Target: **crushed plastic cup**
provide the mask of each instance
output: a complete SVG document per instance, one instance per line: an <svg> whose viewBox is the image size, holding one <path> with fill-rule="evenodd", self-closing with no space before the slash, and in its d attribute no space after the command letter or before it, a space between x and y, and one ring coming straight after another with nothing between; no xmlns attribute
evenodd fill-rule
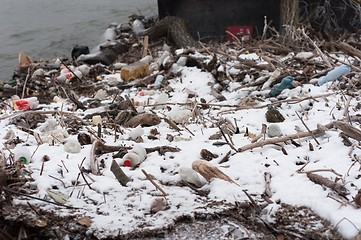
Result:
<svg viewBox="0 0 361 240"><path fill-rule="evenodd" d="M88 65L84 64L82 66L81 64L78 68L79 71L85 76L87 76L88 75L90 71L90 67Z"/></svg>
<svg viewBox="0 0 361 240"><path fill-rule="evenodd" d="M28 110L37 108L38 104L39 106L39 102L37 98L38 97L29 97L31 98L17 99L12 101L13 107L16 110Z"/></svg>
<svg viewBox="0 0 361 240"><path fill-rule="evenodd" d="M99 124L101 124L102 120L101 116L99 115L94 115L92 118L92 124L96 126Z"/></svg>
<svg viewBox="0 0 361 240"><path fill-rule="evenodd" d="M271 89L271 90L268 95L270 97L275 97L279 95L283 90L292 88L293 86L294 77L290 76L287 76L282 79L281 83L275 84Z"/></svg>

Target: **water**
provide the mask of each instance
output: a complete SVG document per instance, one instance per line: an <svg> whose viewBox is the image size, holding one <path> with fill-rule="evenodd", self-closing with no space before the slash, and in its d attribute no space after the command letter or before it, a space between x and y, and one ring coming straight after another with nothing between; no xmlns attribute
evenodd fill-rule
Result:
<svg viewBox="0 0 361 240"><path fill-rule="evenodd" d="M19 51L23 51L35 60L43 59L50 60L63 55L69 56L74 45L78 44L87 45L91 48L98 44L101 36L106 28L111 22L128 23L128 16L135 13L146 15L157 15L157 0L50 0L0 0L0 80L6 80L11 78L13 71L17 68Z"/></svg>

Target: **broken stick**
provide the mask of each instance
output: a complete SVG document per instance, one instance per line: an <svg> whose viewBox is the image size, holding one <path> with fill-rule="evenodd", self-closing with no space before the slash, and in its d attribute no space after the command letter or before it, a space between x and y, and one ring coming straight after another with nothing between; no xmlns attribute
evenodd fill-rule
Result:
<svg viewBox="0 0 361 240"><path fill-rule="evenodd" d="M115 160L112 160L112 162L110 170L112 171L116 178L122 186L126 186L126 185L130 180L128 176L124 173Z"/></svg>
<svg viewBox="0 0 361 240"><path fill-rule="evenodd" d="M142 170L141 170L148 180L161 192L162 192L162 193L164 197L168 195L153 179L152 178L143 168Z"/></svg>

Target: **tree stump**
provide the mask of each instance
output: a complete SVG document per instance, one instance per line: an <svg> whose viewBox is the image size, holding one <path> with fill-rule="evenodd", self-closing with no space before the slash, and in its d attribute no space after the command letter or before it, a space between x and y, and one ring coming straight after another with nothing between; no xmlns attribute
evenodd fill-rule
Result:
<svg viewBox="0 0 361 240"><path fill-rule="evenodd" d="M196 47L194 48L200 47L200 44L191 36L187 30L184 20L178 17L172 16L167 16L161 20L154 26L150 29L148 33L149 37L153 40L158 39L162 37L165 37L174 43L176 47L183 48Z"/></svg>

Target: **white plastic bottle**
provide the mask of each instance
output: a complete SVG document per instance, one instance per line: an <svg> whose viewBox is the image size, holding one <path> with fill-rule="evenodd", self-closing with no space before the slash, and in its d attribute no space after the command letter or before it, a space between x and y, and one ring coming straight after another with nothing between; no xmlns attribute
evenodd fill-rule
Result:
<svg viewBox="0 0 361 240"><path fill-rule="evenodd" d="M194 184L195 186L200 188L201 187L206 184L202 182L196 171L195 172L192 168L186 167L180 167L179 170L179 174L181 178L182 181Z"/></svg>
<svg viewBox="0 0 361 240"><path fill-rule="evenodd" d="M158 75L155 80L154 84L152 85L156 88L160 88L162 83L164 79L164 76L162 75Z"/></svg>
<svg viewBox="0 0 361 240"><path fill-rule="evenodd" d="M31 154L29 150L26 146L18 145L14 148L13 154L14 152L14 159L15 161L19 161L23 163L23 164L27 164L31 162Z"/></svg>
<svg viewBox="0 0 361 240"><path fill-rule="evenodd" d="M68 80L66 79L70 79L74 77L74 74L71 72L65 72L67 73L62 73L57 77L55 79L62 82L63 81Z"/></svg>
<svg viewBox="0 0 361 240"><path fill-rule="evenodd" d="M134 167L136 166L145 160L146 156L146 151L144 147L140 145L135 145L132 150L131 150L126 154L123 157L123 166L126 167Z"/></svg>

